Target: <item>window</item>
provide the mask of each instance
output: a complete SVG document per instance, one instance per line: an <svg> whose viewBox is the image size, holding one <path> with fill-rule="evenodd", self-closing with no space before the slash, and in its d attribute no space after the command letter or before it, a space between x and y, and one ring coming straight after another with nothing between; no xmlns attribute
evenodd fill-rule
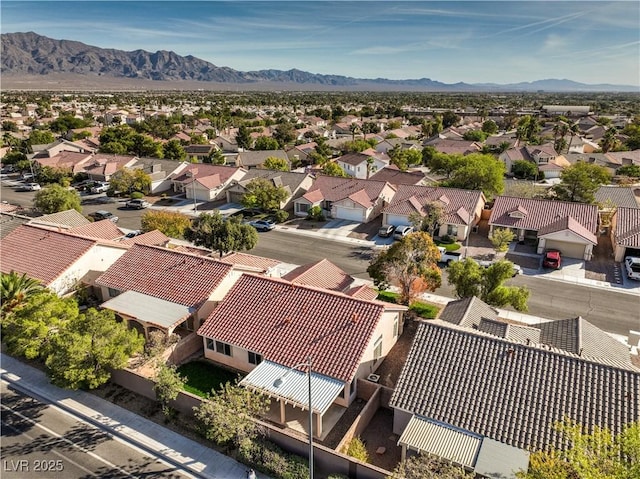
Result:
<svg viewBox="0 0 640 479"><path fill-rule="evenodd" d="M248 361L250 364L257 365L261 363L262 361L262 356L259 354L249 351L248 354Z"/></svg>
<svg viewBox="0 0 640 479"><path fill-rule="evenodd" d="M108 288L108 293L109 297L113 298L114 297L118 296L120 293L120 291L116 289L112 288Z"/></svg>
<svg viewBox="0 0 640 479"><path fill-rule="evenodd" d="M213 339L207 338L206 339L206 345L207 349L211 350L215 350L214 341Z"/></svg>
<svg viewBox="0 0 640 479"><path fill-rule="evenodd" d="M309 211L310 207L310 205L306 203L296 203L296 206L297 212L303 213L307 213Z"/></svg>
<svg viewBox="0 0 640 479"><path fill-rule="evenodd" d="M458 232L458 228L457 225L447 225L447 235L452 236L457 236Z"/></svg>
<svg viewBox="0 0 640 479"><path fill-rule="evenodd" d="M382 335L375 341L374 346L374 361L378 361L382 355Z"/></svg>
<svg viewBox="0 0 640 479"><path fill-rule="evenodd" d="M216 347L216 352L228 356L232 357L231 350L231 345L224 343L220 341L216 341L215 343Z"/></svg>
<svg viewBox="0 0 640 479"><path fill-rule="evenodd" d="M398 315L395 315L394 319L393 328L393 336L394 338L398 336L399 328L399 319Z"/></svg>

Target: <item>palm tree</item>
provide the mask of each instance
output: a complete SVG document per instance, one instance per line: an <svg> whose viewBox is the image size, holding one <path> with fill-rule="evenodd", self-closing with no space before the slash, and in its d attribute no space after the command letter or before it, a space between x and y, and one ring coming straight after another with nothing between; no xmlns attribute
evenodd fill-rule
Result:
<svg viewBox="0 0 640 479"><path fill-rule="evenodd" d="M616 147L618 142L617 137L617 132L615 128L610 128L606 130L601 143L601 146L603 153L607 153Z"/></svg>
<svg viewBox="0 0 640 479"><path fill-rule="evenodd" d="M352 123L350 126L350 130L352 134L352 141L355 141L355 137L356 133L360 131L360 128L358 124L356 123Z"/></svg>
<svg viewBox="0 0 640 479"><path fill-rule="evenodd" d="M580 132L580 128L578 124L579 123L574 123L570 126L569 130L571 134L571 139L568 146L567 151L568 152L570 148L573 143L574 136L578 133Z"/></svg>
<svg viewBox="0 0 640 479"><path fill-rule="evenodd" d="M9 274L2 273L0 277L0 300L2 303L1 309L4 314L8 313L31 297L44 289L42 285L38 280L28 277L26 273L21 275L12 270Z"/></svg>

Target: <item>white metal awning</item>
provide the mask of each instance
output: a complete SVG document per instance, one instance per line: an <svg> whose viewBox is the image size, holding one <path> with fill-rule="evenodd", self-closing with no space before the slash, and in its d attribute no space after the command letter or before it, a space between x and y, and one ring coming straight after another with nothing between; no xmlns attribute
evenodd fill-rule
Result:
<svg viewBox="0 0 640 479"><path fill-rule="evenodd" d="M239 384L269 395L278 399L307 410L309 409L308 376L305 372L289 368L270 361L263 361L246 376ZM311 386L312 408L314 412L323 415L341 393L345 384L336 379L315 373L312 369L311 380ZM280 378L284 378L278 387L273 384Z"/></svg>
<svg viewBox="0 0 640 479"><path fill-rule="evenodd" d="M398 441L398 445L422 452L430 453L444 458L461 465L473 468L475 464L482 441L482 437L447 425L413 415Z"/></svg>
<svg viewBox="0 0 640 479"><path fill-rule="evenodd" d="M133 291L127 291L101 304L102 307L147 323L165 328L169 328L183 321L188 318L192 311L189 307L158 298Z"/></svg>

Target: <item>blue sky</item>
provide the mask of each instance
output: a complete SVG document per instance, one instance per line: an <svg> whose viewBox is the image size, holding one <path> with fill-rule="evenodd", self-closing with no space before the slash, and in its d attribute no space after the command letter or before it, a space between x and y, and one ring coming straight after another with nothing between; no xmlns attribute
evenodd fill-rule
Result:
<svg viewBox="0 0 640 479"><path fill-rule="evenodd" d="M616 2L590 1L499 1L495 2L367 1L209 1L19 1L1 0L1 29L3 33L31 31L57 39L76 40L94 46L127 50L171 50L181 55L192 55L215 64L245 71L272 68L282 70L296 68L315 73L344 75L362 78L408 79L425 77L448 83L463 81L469 83L509 83L550 78L565 78L590 84L601 83L640 85L640 5L636 0Z"/></svg>

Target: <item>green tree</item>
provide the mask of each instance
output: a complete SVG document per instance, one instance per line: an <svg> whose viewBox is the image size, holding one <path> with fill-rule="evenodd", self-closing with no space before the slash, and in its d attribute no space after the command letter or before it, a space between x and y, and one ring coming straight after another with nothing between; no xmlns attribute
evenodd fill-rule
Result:
<svg viewBox="0 0 640 479"><path fill-rule="evenodd" d="M158 230L167 236L173 238L180 239L184 238L184 233L191 224L191 217L178 212L162 210L148 210L141 216L141 227L142 231L146 232Z"/></svg>
<svg viewBox="0 0 640 479"><path fill-rule="evenodd" d="M255 141L254 150L275 150L279 148L279 143L275 138L264 136L259 136Z"/></svg>
<svg viewBox="0 0 640 479"><path fill-rule="evenodd" d="M286 122L287 123L282 123L277 126L272 136L278 141L278 143L282 149L288 144L296 140L297 133L293 124Z"/></svg>
<svg viewBox="0 0 640 479"><path fill-rule="evenodd" d="M127 168L120 168L110 177L110 191L117 192L130 193L136 191L147 193L150 191L152 182L150 176L141 169L136 169L132 170Z"/></svg>
<svg viewBox="0 0 640 479"><path fill-rule="evenodd" d="M617 169L616 174L623 176L628 176L634 178L640 178L640 165L633 164L627 165L621 167Z"/></svg>
<svg viewBox="0 0 640 479"><path fill-rule="evenodd" d="M33 130L29 136L28 141L29 145L44 145L52 143L56 140L51 132L52 131L40 130Z"/></svg>
<svg viewBox="0 0 640 479"><path fill-rule="evenodd" d="M3 158L2 156L2 161L3 165L14 165L21 161L28 161L27 157L24 152L19 151L15 150L8 152Z"/></svg>
<svg viewBox="0 0 640 479"><path fill-rule="evenodd" d="M262 165L262 167L265 169L284 171L289 171L289 166L286 160L276 157L267 157Z"/></svg>
<svg viewBox="0 0 640 479"><path fill-rule="evenodd" d="M35 294L29 297L9 315L4 316L2 322L2 332L3 340L6 344L9 352L14 355L22 356L28 359L35 359L41 357L46 358L52 339L68 322L77 317L79 313L77 304L72 298L62 299L55 294L44 290L41 294Z"/></svg>
<svg viewBox="0 0 640 479"><path fill-rule="evenodd" d="M28 277L25 272L22 275L12 270L10 273L0 273L0 307L3 314L8 314L15 308L27 301L31 297L43 291L43 286L38 280Z"/></svg>
<svg viewBox="0 0 640 479"><path fill-rule="evenodd" d="M246 185L246 192L242 198L242 205L248 208L258 208L265 212L274 211L280 209L281 204L289 195L285 188L281 186L275 186L272 181L262 178L255 178Z"/></svg>
<svg viewBox="0 0 640 479"><path fill-rule="evenodd" d="M616 435L606 428L594 427L590 434L586 429L573 421L566 419L555 424L555 429L561 433L566 440L568 447L564 449L552 449L531 453L528 471L518 471L515 476L519 479L572 479L576 478L595 479L630 479L640 477L640 421L631 422L625 425L620 433Z"/></svg>
<svg viewBox="0 0 640 479"><path fill-rule="evenodd" d="M350 440L345 452L349 456L353 457L365 463L369 462L369 457L368 452L365 445L361 439L357 436Z"/></svg>
<svg viewBox="0 0 640 479"><path fill-rule="evenodd" d="M184 149L179 140L173 139L166 142L163 146L163 157L166 159L180 161L184 161L187 155Z"/></svg>
<svg viewBox="0 0 640 479"><path fill-rule="evenodd" d="M493 245L496 252L507 252L509 245L515 238L515 233L511 230L507 228L496 228L492 234L491 241Z"/></svg>
<svg viewBox="0 0 640 479"><path fill-rule="evenodd" d="M457 154L449 155L441 153L436 153L431 156L429 167L433 173L446 175L447 179L451 177L452 173L463 166L465 162L462 156Z"/></svg>
<svg viewBox="0 0 640 479"><path fill-rule="evenodd" d="M505 286L502 284L513 276L513 263L506 260L499 260L485 269L471 258L467 258L463 261L453 262L448 267L448 283L454 286L456 297L461 298L475 296L480 298L484 302L493 306L500 307L510 305L518 311L527 311L527 303L530 293L526 288Z"/></svg>
<svg viewBox="0 0 640 479"><path fill-rule="evenodd" d="M431 201L424 204L423 209L421 213L414 213L409 216L409 221L414 227L416 231L424 231L429 233L432 237L435 236L440 226L444 221L446 213L443 205L441 202Z"/></svg>
<svg viewBox="0 0 640 479"><path fill-rule="evenodd" d="M73 209L82 213L81 201L79 193L74 190L70 190L58 184L52 184L35 193L34 202L34 206L40 211L45 214L49 214Z"/></svg>
<svg viewBox="0 0 640 479"><path fill-rule="evenodd" d="M445 186L470 190L481 190L489 201L495 196L501 194L504 189L504 181L505 167L503 163L491 155L487 154L474 153L462 157L457 169L452 173L450 179L443 183Z"/></svg>
<svg viewBox="0 0 640 479"><path fill-rule="evenodd" d="M497 133L499 129L497 124L492 120L487 120L483 122L482 127L482 131L490 135Z"/></svg>
<svg viewBox="0 0 640 479"><path fill-rule="evenodd" d="M225 165L226 163L226 159L221 150L218 149L214 149L214 150L210 156L205 160L205 163L211 163L217 165Z"/></svg>
<svg viewBox="0 0 640 479"><path fill-rule="evenodd" d="M579 162L563 170L560 177L561 183L553 187L552 190L557 199L571 202L592 203L595 201L595 193L601 185L608 183L611 178L606 168L599 165L583 162Z"/></svg>
<svg viewBox="0 0 640 479"><path fill-rule="evenodd" d="M161 361L157 366L154 378L154 391L156 395L156 399L160 402L164 416L170 416L171 410L169 403L177 398L178 394L183 390L186 379L179 374L175 365L169 365Z"/></svg>
<svg viewBox="0 0 640 479"><path fill-rule="evenodd" d="M404 461L397 465L392 474L385 479L473 479L474 475L465 471L464 467L453 464L446 460L430 454L419 454L408 458Z"/></svg>
<svg viewBox="0 0 640 479"><path fill-rule="evenodd" d="M163 152L162 144L160 142L156 142L150 137L147 135L137 134L132 137L132 145L130 151L139 157L147 157L162 158Z"/></svg>
<svg viewBox="0 0 640 479"><path fill-rule="evenodd" d="M249 130L245 125L241 125L238 130L238 132L235 137L238 148L242 149L247 150L251 148L252 140Z"/></svg>
<svg viewBox="0 0 640 479"><path fill-rule="evenodd" d="M254 419L264 414L268 409L269 400L266 396L235 384L227 383L218 391L213 390L198 406L194 407L194 415L204 436L220 445L240 447L246 445L262 433L262 429Z"/></svg>
<svg viewBox="0 0 640 479"><path fill-rule="evenodd" d="M331 161L327 161L323 166L321 172L325 175L339 177L346 177L348 176L337 163Z"/></svg>
<svg viewBox="0 0 640 479"><path fill-rule="evenodd" d="M94 389L105 383L111 377L111 371L124 368L132 356L142 351L145 339L134 329L128 329L126 322L116 320L113 312L109 310L97 310L91 307L86 313L75 317L53 337L50 350L45 363L48 368L52 381L59 386L72 389L83 388Z"/></svg>
<svg viewBox="0 0 640 479"><path fill-rule="evenodd" d="M487 136L488 135L481 130L471 130L464 133L463 138L464 140L469 141L480 142L484 142Z"/></svg>
<svg viewBox="0 0 640 479"><path fill-rule="evenodd" d="M457 125L460 121L461 120L460 116L451 111L445 111L442 116L442 125L444 128L448 128L448 127Z"/></svg>
<svg viewBox="0 0 640 479"><path fill-rule="evenodd" d="M385 289L390 285L398 287L400 291L400 303L407 305L419 294L427 290L434 291L441 285L441 271L436 264L440 258L440 252L430 236L423 232L416 232L408 235L387 249L382 251L373 257L367 270L377 287Z"/></svg>
<svg viewBox="0 0 640 479"><path fill-rule="evenodd" d="M516 160L512 165L511 171L516 178L521 179L534 179L537 177L538 171L537 165L534 162L526 160Z"/></svg>
<svg viewBox="0 0 640 479"><path fill-rule="evenodd" d="M185 239L192 242L198 246L203 246L213 251L217 251L221 258L223 254L234 251L238 251L249 250L255 247L258 241L258 235L256 229L247 224L243 224L239 217L224 218L217 212L212 214L208 213L203 213L193 221L190 227L186 229L184 235Z"/></svg>
<svg viewBox="0 0 640 479"><path fill-rule="evenodd" d="M606 130L606 131L601 141L601 148L604 153L611 151L616 149L620 143L617 137L618 133L615 128L610 128Z"/></svg>

